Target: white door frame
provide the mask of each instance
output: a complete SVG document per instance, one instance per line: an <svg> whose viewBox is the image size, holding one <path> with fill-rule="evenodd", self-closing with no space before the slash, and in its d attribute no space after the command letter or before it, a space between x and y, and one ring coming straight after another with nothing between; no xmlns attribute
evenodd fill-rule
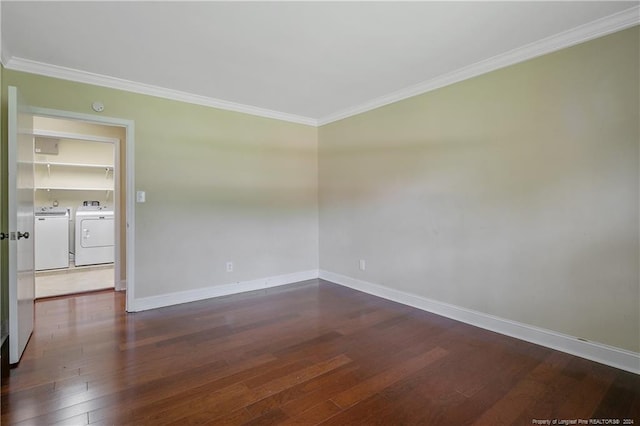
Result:
<svg viewBox="0 0 640 426"><path fill-rule="evenodd" d="M126 188L126 229L125 233L126 255L126 310L131 313L134 307L135 293L135 273L134 269L135 261L135 194L134 179L135 175L134 148L134 138L135 130L134 121L125 119L72 112L68 111L35 107L31 107L31 111L34 115L39 116L71 120L77 120L97 124L120 127L124 127L126 132L125 152L125 182L119 182L120 188ZM115 244L116 256L120 257L120 248L122 243L119 231L115 234ZM114 178L119 179L120 172L120 155L116 154L115 166L118 173L114 173ZM121 230L121 223L120 214L115 214L115 226L117 230ZM114 204L116 208L116 212L120 211L120 197L114 197ZM116 152L120 152L120 141L116 145ZM120 285L116 281L116 288ZM121 277L117 276L118 282Z"/></svg>

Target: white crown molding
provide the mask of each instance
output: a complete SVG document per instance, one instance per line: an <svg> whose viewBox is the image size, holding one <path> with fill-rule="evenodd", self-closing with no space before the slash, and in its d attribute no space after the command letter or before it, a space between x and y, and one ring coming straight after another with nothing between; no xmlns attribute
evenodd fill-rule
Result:
<svg viewBox="0 0 640 426"><path fill-rule="evenodd" d="M319 274L321 279L419 309L492 331L587 359L627 371L640 374L640 354L622 349L595 342L586 341L576 337L498 317L480 312L430 299L391 288L323 270Z"/></svg>
<svg viewBox="0 0 640 426"><path fill-rule="evenodd" d="M291 284L318 278L319 270L309 270L294 273L275 276L258 279L196 289L170 293L154 296L134 299L132 306L128 307L128 312L135 312L180 304L217 297Z"/></svg>
<svg viewBox="0 0 640 426"><path fill-rule="evenodd" d="M10 56L11 57L10 53L6 47L3 38L1 41L0 39L0 62L6 69L6 65L9 61Z"/></svg>
<svg viewBox="0 0 640 426"><path fill-rule="evenodd" d="M383 96L376 98L364 103L318 119L318 127L372 110L402 100L429 92L440 88L543 55L631 27L640 23L640 5L631 8L526 45L451 72Z"/></svg>
<svg viewBox="0 0 640 426"><path fill-rule="evenodd" d="M640 23L640 6L635 6L626 10L577 27L512 50L426 81L371 100L362 104L348 108L318 119L251 106L136 82L49 64L11 56L1 40L0 59L4 65L8 69L121 90L210 107L317 127L337 121L415 96L543 55L631 27Z"/></svg>
<svg viewBox="0 0 640 426"><path fill-rule="evenodd" d="M146 84L84 71L58 66L6 55L9 59L3 62L7 69L46 76L61 79L131 92L194 104L268 118L312 126L318 126L315 119L227 101Z"/></svg>

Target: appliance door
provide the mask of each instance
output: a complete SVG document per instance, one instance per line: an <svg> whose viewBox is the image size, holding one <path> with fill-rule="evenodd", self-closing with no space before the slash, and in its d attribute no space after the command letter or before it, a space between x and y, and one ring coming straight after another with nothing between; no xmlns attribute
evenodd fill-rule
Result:
<svg viewBox="0 0 640 426"><path fill-rule="evenodd" d="M81 220L80 230L82 230L81 239L81 244L83 248L93 248L114 246L115 233L114 232L114 222L112 216L98 216L100 217L82 218L83 219L76 218L76 220Z"/></svg>
<svg viewBox="0 0 640 426"><path fill-rule="evenodd" d="M68 216L50 217L35 216L35 269L40 270L60 268L67 268L69 264L68 244L69 224Z"/></svg>

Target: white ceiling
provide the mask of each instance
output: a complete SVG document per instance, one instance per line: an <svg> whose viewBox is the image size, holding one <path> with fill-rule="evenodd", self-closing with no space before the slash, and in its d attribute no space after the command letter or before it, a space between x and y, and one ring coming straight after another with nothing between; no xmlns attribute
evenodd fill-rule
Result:
<svg viewBox="0 0 640 426"><path fill-rule="evenodd" d="M638 16L638 2L270 2L4 2L2 6L2 56L5 67L43 73L65 67L68 76L92 73L199 96L199 100L210 99L212 104L256 111L310 123L322 123L429 89L429 82L447 83L448 76L464 75L459 73L478 65L511 55L511 61L495 61L494 68L544 53L535 51L536 42L626 10L625 26L629 26L629 9ZM580 33L583 40L599 35L591 29L599 27L592 24Z"/></svg>

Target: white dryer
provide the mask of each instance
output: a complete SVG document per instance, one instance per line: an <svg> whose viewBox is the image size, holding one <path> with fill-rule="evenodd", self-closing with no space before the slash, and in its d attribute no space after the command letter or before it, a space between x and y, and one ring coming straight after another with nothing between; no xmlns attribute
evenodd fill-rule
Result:
<svg viewBox="0 0 640 426"><path fill-rule="evenodd" d="M55 207L40 207L35 210L34 243L34 270L42 270L64 268L68 268L69 264L69 246L68 242L69 228L69 214L67 208Z"/></svg>
<svg viewBox="0 0 640 426"><path fill-rule="evenodd" d="M110 263L114 263L114 244L115 240L114 217L114 211L103 206L81 206L76 209L75 222L75 265L79 266L97 264Z"/></svg>

